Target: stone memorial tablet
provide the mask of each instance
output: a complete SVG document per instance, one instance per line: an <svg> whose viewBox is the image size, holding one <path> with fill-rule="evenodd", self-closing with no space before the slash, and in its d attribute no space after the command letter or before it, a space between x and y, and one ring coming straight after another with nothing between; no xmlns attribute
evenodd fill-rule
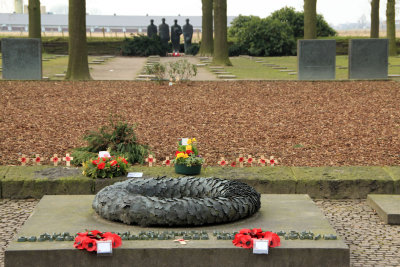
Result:
<svg viewBox="0 0 400 267"><path fill-rule="evenodd" d="M298 62L298 80L331 80L335 79L336 50L336 40L298 40L297 52Z"/></svg>
<svg viewBox="0 0 400 267"><path fill-rule="evenodd" d="M388 48L389 44L388 39L354 39L350 40L349 47L349 79L388 79Z"/></svg>
<svg viewBox="0 0 400 267"><path fill-rule="evenodd" d="M41 40L36 38L3 38L1 42L3 61L2 60L3 72L3 79L14 80L42 80L42 67Z"/></svg>

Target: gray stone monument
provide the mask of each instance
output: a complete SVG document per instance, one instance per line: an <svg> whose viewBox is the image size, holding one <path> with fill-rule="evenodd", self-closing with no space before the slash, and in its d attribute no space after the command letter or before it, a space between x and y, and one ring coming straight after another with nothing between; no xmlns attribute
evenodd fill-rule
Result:
<svg viewBox="0 0 400 267"><path fill-rule="evenodd" d="M350 40L349 47L349 79L388 79L388 48L389 44L388 39L354 39Z"/></svg>
<svg viewBox="0 0 400 267"><path fill-rule="evenodd" d="M175 25L171 26L171 40L173 47L173 51L175 52L179 52L180 48L180 35L182 34L182 30L181 26L177 24L177 20L174 20L174 24Z"/></svg>
<svg viewBox="0 0 400 267"><path fill-rule="evenodd" d="M336 40L298 40L297 52L298 64L298 80L331 80L335 79L336 51Z"/></svg>
<svg viewBox="0 0 400 267"><path fill-rule="evenodd" d="M147 36L150 38L157 36L158 30L157 32L157 27L158 26L154 25L154 20L152 19L150 20L151 24L147 27Z"/></svg>
<svg viewBox="0 0 400 267"><path fill-rule="evenodd" d="M186 54L188 49L191 47L192 38L193 34L193 27L190 23L189 25L189 19L186 19L186 23L183 27L184 43L185 54Z"/></svg>
<svg viewBox="0 0 400 267"><path fill-rule="evenodd" d="M159 34L161 41L162 44L166 46L168 45L168 42L170 39L169 25L165 23L165 18L162 18L162 24L160 24L158 30L159 30Z"/></svg>
<svg viewBox="0 0 400 267"><path fill-rule="evenodd" d="M42 63L41 44L41 40L37 38L4 38L1 40L2 56L3 79L14 80L42 80Z"/></svg>

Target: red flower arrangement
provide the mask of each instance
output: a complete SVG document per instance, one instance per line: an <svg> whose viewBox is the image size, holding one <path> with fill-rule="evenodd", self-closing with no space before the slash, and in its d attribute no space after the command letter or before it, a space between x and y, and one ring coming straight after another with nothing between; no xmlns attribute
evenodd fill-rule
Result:
<svg viewBox="0 0 400 267"><path fill-rule="evenodd" d="M88 251L97 251L97 241L104 241L111 240L112 244L112 248L116 248L122 245L122 242L121 237L116 234L115 234L108 232L103 233L97 230L94 230L82 233L78 233L75 239L74 245L73 246L78 249L85 249Z"/></svg>
<svg viewBox="0 0 400 267"><path fill-rule="evenodd" d="M253 243L254 239L270 240L269 241L269 247L273 248L274 247L280 246L280 238L276 233L270 232L268 231L264 232L260 229L255 228L251 230L249 229L243 229L237 234L236 234L234 239L232 242L235 246L249 249L253 248Z"/></svg>
<svg viewBox="0 0 400 267"><path fill-rule="evenodd" d="M94 159L83 163L83 175L94 178L111 178L121 176L127 174L128 162L125 158L120 157L116 157L106 157Z"/></svg>

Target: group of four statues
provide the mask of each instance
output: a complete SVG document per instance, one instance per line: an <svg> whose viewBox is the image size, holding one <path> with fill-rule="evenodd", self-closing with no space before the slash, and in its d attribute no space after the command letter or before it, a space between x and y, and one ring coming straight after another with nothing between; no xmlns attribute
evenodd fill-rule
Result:
<svg viewBox="0 0 400 267"><path fill-rule="evenodd" d="M171 36L170 33L169 25L165 23L165 18L162 18L162 23L158 27L154 25L154 21L155 20L151 19L151 23L147 28L147 35L151 38L155 36L159 33L159 35L162 44L167 45L170 40L171 40L173 48L173 52L179 52L180 48L180 37L183 32L184 38L184 48L186 53L190 46L191 46L191 42L193 33L193 26L189 23L189 19L186 19L186 24L184 25L182 30L181 26L177 24L177 20L174 20L174 25L171 26Z"/></svg>

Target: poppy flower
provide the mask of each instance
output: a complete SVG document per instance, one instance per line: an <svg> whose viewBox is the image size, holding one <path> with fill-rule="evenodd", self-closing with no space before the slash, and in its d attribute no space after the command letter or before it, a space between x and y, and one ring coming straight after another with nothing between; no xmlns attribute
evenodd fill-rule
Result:
<svg viewBox="0 0 400 267"><path fill-rule="evenodd" d="M166 165L170 165L170 160L166 160L165 163Z"/></svg>
<svg viewBox="0 0 400 267"><path fill-rule="evenodd" d="M239 157L239 162L244 162L244 157Z"/></svg>
<svg viewBox="0 0 400 267"><path fill-rule="evenodd" d="M115 248L116 248L122 245L122 240L120 236L119 235L108 232L107 232L103 234L104 239L102 240L111 240L112 242L112 247Z"/></svg>
<svg viewBox="0 0 400 267"><path fill-rule="evenodd" d="M35 161L38 163L41 161L40 157L36 157Z"/></svg>
<svg viewBox="0 0 400 267"><path fill-rule="evenodd" d="M65 159L68 163L71 159L70 157L66 157Z"/></svg>
<svg viewBox="0 0 400 267"><path fill-rule="evenodd" d="M99 161L100 160L92 160L92 164L95 165L97 165Z"/></svg>
<svg viewBox="0 0 400 267"><path fill-rule="evenodd" d="M262 233L262 229L260 227L259 229L255 228L253 229L252 229L250 234L252 235L250 236L257 237L258 237L258 235Z"/></svg>
<svg viewBox="0 0 400 267"><path fill-rule="evenodd" d="M128 163L125 158L122 158L122 162L126 164L128 164Z"/></svg>
<svg viewBox="0 0 400 267"><path fill-rule="evenodd" d="M88 237L83 240L83 247L88 251L96 251L97 249L97 241L96 239L92 239Z"/></svg>
<svg viewBox="0 0 400 267"><path fill-rule="evenodd" d="M80 249L84 249L83 244L83 240L88 237L86 235L84 236L77 235L79 236L75 237L75 241L73 245L75 248Z"/></svg>
<svg viewBox="0 0 400 267"><path fill-rule="evenodd" d="M241 247L240 241L242 234L236 234L234 240L231 242L236 246Z"/></svg>
<svg viewBox="0 0 400 267"><path fill-rule="evenodd" d="M102 161L104 162L108 159L106 157L102 157Z"/></svg>
<svg viewBox="0 0 400 267"><path fill-rule="evenodd" d="M189 155L195 153L191 150L186 150L186 154L188 154Z"/></svg>
<svg viewBox="0 0 400 267"><path fill-rule="evenodd" d="M113 166L115 166L117 163L117 161L115 160L113 160L110 165Z"/></svg>
<svg viewBox="0 0 400 267"><path fill-rule="evenodd" d="M271 165L274 165L275 164L275 160L273 159L271 159L270 162Z"/></svg>
<svg viewBox="0 0 400 267"><path fill-rule="evenodd" d="M261 164L265 164L266 160L265 162L265 159L260 159L260 162Z"/></svg>
<svg viewBox="0 0 400 267"><path fill-rule="evenodd" d="M21 160L22 163L25 163L26 162L26 158L24 157L22 157Z"/></svg>
<svg viewBox="0 0 400 267"><path fill-rule="evenodd" d="M251 164L253 160L253 158L248 158L248 163Z"/></svg>
<svg viewBox="0 0 400 267"><path fill-rule="evenodd" d="M153 158L148 158L148 162L151 163L153 162Z"/></svg>
<svg viewBox="0 0 400 267"><path fill-rule="evenodd" d="M53 160L53 162L58 162L59 159L56 157L54 157Z"/></svg>
<svg viewBox="0 0 400 267"><path fill-rule="evenodd" d="M269 247L275 247L280 246L280 238L276 233L270 232L267 231L267 232L262 233L262 237L259 239L264 239L269 240Z"/></svg>
<svg viewBox="0 0 400 267"><path fill-rule="evenodd" d="M253 238L251 236L247 235L242 235L239 242L243 248L245 248L249 249L253 247Z"/></svg>
<svg viewBox="0 0 400 267"><path fill-rule="evenodd" d="M102 237L103 237L103 233L97 230L93 230L89 232L89 235L91 235L95 237L99 236Z"/></svg>
<svg viewBox="0 0 400 267"><path fill-rule="evenodd" d="M236 167L236 161L234 161L231 163L231 167Z"/></svg>
<svg viewBox="0 0 400 267"><path fill-rule="evenodd" d="M250 234L251 232L251 230L249 229L241 229L239 232L239 234Z"/></svg>
<svg viewBox="0 0 400 267"><path fill-rule="evenodd" d="M220 161L220 165L223 166L227 165L226 164L226 162L227 161L224 160Z"/></svg>
<svg viewBox="0 0 400 267"><path fill-rule="evenodd" d="M104 169L105 165L104 161L103 163L102 161L101 163L97 165L97 168L100 170Z"/></svg>

